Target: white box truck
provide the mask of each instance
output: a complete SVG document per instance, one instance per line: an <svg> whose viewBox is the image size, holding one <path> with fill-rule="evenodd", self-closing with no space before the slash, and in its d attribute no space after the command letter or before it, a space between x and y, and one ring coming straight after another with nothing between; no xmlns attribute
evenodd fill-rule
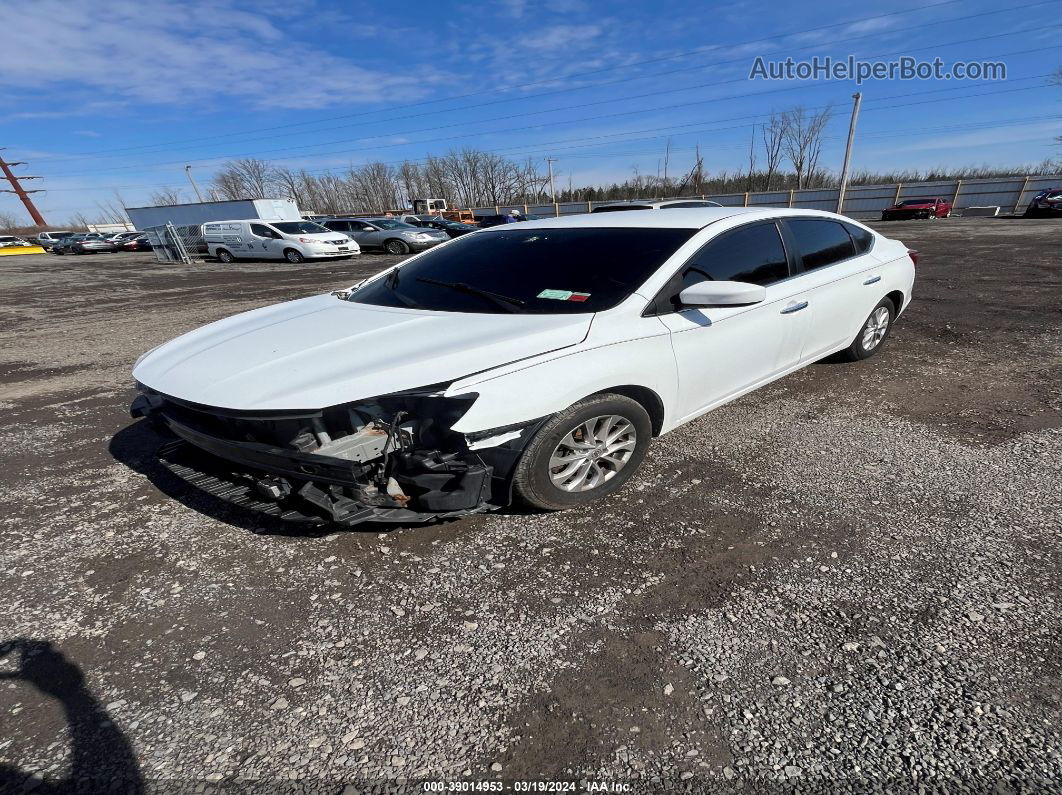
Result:
<svg viewBox="0 0 1062 795"><path fill-rule="evenodd" d="M160 206L125 208L136 229L141 230L164 226L168 223L176 227L199 226L206 222L234 219L249 219L295 221L303 219L294 199L253 199L230 201L206 202Z"/></svg>

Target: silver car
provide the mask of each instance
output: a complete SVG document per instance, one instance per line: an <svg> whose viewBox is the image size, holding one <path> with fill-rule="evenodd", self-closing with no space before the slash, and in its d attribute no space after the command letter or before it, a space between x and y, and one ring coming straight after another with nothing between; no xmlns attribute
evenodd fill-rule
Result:
<svg viewBox="0 0 1062 795"><path fill-rule="evenodd" d="M351 218L349 219L327 219L318 221L330 230L347 234L358 243L362 249L378 249L394 255L401 255L416 251L420 251L450 240L445 231L419 228L393 218Z"/></svg>
<svg viewBox="0 0 1062 795"><path fill-rule="evenodd" d="M641 201L637 200L617 202L598 206L593 208L592 213L598 213L632 210L661 209L680 209L689 208L722 207L719 203L709 200L678 199L674 200L663 200Z"/></svg>

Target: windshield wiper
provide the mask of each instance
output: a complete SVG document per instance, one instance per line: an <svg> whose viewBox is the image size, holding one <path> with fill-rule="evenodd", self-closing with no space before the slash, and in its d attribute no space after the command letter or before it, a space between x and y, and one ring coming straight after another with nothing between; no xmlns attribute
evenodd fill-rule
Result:
<svg viewBox="0 0 1062 795"><path fill-rule="evenodd" d="M461 282L448 282L437 280L427 277L416 277L416 281L452 289L469 294L486 298L510 311L516 311L512 307L526 307L526 302L520 299L496 293Z"/></svg>

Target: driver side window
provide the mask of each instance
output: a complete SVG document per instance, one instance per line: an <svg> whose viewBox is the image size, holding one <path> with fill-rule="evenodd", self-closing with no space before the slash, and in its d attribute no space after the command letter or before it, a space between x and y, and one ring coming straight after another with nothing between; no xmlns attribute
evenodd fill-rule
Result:
<svg viewBox="0 0 1062 795"><path fill-rule="evenodd" d="M260 224L251 224L250 227L251 232L258 237L271 239L279 236L270 229L270 228Z"/></svg>
<svg viewBox="0 0 1062 795"><path fill-rule="evenodd" d="M763 222L731 230L710 241L695 254L671 280L661 293L655 308L656 314L678 311L682 308L678 298L683 289L702 281L738 281L765 286L789 277L790 273L786 253L778 228L774 222Z"/></svg>

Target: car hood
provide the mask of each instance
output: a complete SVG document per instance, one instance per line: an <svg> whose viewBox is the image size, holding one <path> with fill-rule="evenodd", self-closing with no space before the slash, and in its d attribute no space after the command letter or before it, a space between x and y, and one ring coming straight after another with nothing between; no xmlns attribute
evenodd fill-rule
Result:
<svg viewBox="0 0 1062 795"><path fill-rule="evenodd" d="M163 394L214 407L245 410L315 409L447 381L578 343L588 335L592 314L474 314L413 310L353 303L325 295L262 308L207 325L153 349L138 361L132 373L138 382Z"/></svg>

